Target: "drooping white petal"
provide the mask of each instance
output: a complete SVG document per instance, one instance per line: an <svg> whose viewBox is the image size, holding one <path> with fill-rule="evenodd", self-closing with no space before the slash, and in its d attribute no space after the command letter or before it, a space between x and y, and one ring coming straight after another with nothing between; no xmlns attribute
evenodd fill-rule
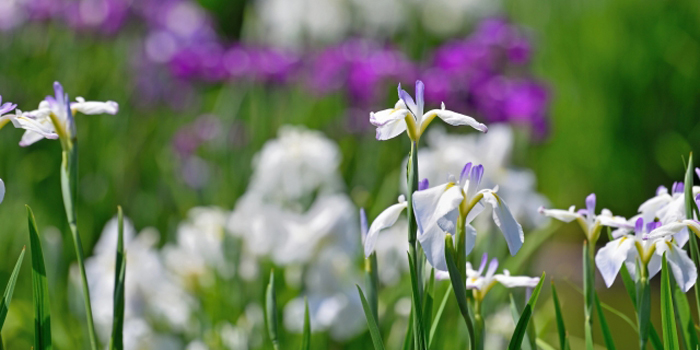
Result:
<svg viewBox="0 0 700 350"><path fill-rule="evenodd" d="M445 258L445 232L435 223L434 223L418 234L417 238L422 247L427 259L431 266L438 270L447 271L447 266Z"/></svg>
<svg viewBox="0 0 700 350"><path fill-rule="evenodd" d="M477 233L476 229L472 226L468 224L465 224L465 251L467 255L470 254L474 247L476 242L476 237Z"/></svg>
<svg viewBox="0 0 700 350"><path fill-rule="evenodd" d="M569 210L555 209L545 209L544 207L540 207L539 210L540 213L546 216L551 217L560 221L567 223L571 222L577 219L582 218L582 215L574 211L573 205Z"/></svg>
<svg viewBox="0 0 700 350"><path fill-rule="evenodd" d="M29 146L45 138L44 136L38 133L32 131L26 130L21 138L18 146L25 147Z"/></svg>
<svg viewBox="0 0 700 350"><path fill-rule="evenodd" d="M111 101L102 102L100 101L85 101L85 99L81 97L77 97L76 100L77 101L70 104L73 113L78 112L88 115L104 114L108 114L115 115L119 110L119 106L117 102Z"/></svg>
<svg viewBox="0 0 700 350"><path fill-rule="evenodd" d="M540 277L518 276L511 276L509 270L504 270L502 274L498 274L494 276L496 280L507 288L524 287L533 288L537 286L540 280Z"/></svg>
<svg viewBox="0 0 700 350"><path fill-rule="evenodd" d="M481 202L483 201L480 201L476 203L476 204L467 215L466 219L466 223L468 224L472 222L485 208L485 205Z"/></svg>
<svg viewBox="0 0 700 350"><path fill-rule="evenodd" d="M605 282L607 287L610 287L613 283L623 264L628 258L629 253L631 249L634 249L634 239L630 237L624 236L620 238L609 242L602 248L598 251L595 257L595 262Z"/></svg>
<svg viewBox="0 0 700 350"><path fill-rule="evenodd" d="M407 203L403 197L401 196L398 203L390 206L377 216L377 217L371 225L364 242L364 248L365 256L369 257L374 250L379 232L384 229L391 227L397 220L402 211L407 208Z"/></svg>
<svg viewBox="0 0 700 350"><path fill-rule="evenodd" d="M470 126L475 129L482 132L487 132L488 130L486 125L477 121L473 118L462 114L445 109L444 102L442 105L442 109L436 109L428 111L421 119L421 124L428 122L434 118L430 117L434 115L441 119L448 124L455 126L459 126L466 125ZM420 128L425 128L422 124Z"/></svg>
<svg viewBox="0 0 700 350"><path fill-rule="evenodd" d="M409 112L405 107L401 101L397 102L397 107L393 108L386 109L376 112L370 112L370 123L375 126L383 126L389 123L400 119L404 119Z"/></svg>
<svg viewBox="0 0 700 350"><path fill-rule="evenodd" d="M676 234L683 229L688 227L686 222L680 221L672 222L661 226L653 230L648 234L647 238L653 240L662 238Z"/></svg>
<svg viewBox="0 0 700 350"><path fill-rule="evenodd" d="M675 244L669 241L660 241L656 243L656 254L662 257L665 252L668 265L672 272L676 281L683 291L686 292L694 285L697 277L697 269L693 261L688 257L687 252Z"/></svg>
<svg viewBox="0 0 700 350"><path fill-rule="evenodd" d="M407 127L406 123L404 119L400 119L395 121L388 123L382 126L378 126L376 129L376 139L381 141L391 139L401 134L406 131Z"/></svg>
<svg viewBox="0 0 700 350"><path fill-rule="evenodd" d="M452 211L457 208L462 198L461 192L458 187L453 186L448 183L420 191L413 192L413 204L419 231L422 231Z"/></svg>
<svg viewBox="0 0 700 350"><path fill-rule="evenodd" d="M616 228L621 228L630 230L634 229L634 225L630 224L630 221L621 216L616 216L612 215L611 211L607 209L603 209L600 215L599 214L596 218L601 225Z"/></svg>
<svg viewBox="0 0 700 350"><path fill-rule="evenodd" d="M3 180L1 178L0 180L0 202L1 204L4 199L5 193L6 192L6 188Z"/></svg>
<svg viewBox="0 0 700 350"><path fill-rule="evenodd" d="M510 253L514 256L521 247L524 241L524 233L522 227L515 219L505 202L493 192L486 192L484 195L484 200L493 207L493 220L502 232L506 240Z"/></svg>

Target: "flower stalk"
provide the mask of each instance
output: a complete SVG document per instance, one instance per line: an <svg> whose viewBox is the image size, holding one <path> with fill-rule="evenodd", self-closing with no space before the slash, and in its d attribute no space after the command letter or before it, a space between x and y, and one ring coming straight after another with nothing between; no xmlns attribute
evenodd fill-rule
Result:
<svg viewBox="0 0 700 350"><path fill-rule="evenodd" d="M78 151L76 140L66 142L62 141L62 145L66 144L71 146L62 152L61 176L61 186L64 205L75 248L79 269L86 314L90 344L92 349L95 350L99 348L95 330L88 284L85 267L83 248L77 225L76 202L78 181L77 177Z"/></svg>
<svg viewBox="0 0 700 350"><path fill-rule="evenodd" d="M418 287L412 291L413 295L413 310L422 310L423 286L421 259L418 254L420 253L417 247L417 239L416 235L417 229L417 224L413 204L413 193L418 190L419 175L418 177L417 141L412 141L408 164L407 179L408 188L407 201L408 232L409 252L409 259L412 260L410 265L413 270L411 274L412 283ZM421 317L413 317L414 327L414 343L417 349L425 349L425 343L422 336L424 333L421 323Z"/></svg>
<svg viewBox="0 0 700 350"><path fill-rule="evenodd" d="M590 248L595 246L593 242L589 244L589 240L585 240L583 246L583 271L584 277L583 281L584 287L584 314L585 318L584 322L585 342L587 350L593 350L593 339L592 330L595 286L594 285L594 250Z"/></svg>

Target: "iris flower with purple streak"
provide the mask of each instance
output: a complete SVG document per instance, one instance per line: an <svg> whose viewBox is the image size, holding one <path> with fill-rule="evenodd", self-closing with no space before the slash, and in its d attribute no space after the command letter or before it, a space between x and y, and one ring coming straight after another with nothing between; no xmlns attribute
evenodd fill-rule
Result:
<svg viewBox="0 0 700 350"><path fill-rule="evenodd" d="M645 222L643 218L639 217L634 221L633 234L629 231L620 235L615 239L609 242L596 253L595 260L596 264L607 286L610 288L624 263L632 276L637 279L641 276L636 266L641 266L647 270L648 278L651 278L661 270L662 258L665 255L675 279L685 293L695 284L697 276L697 268L684 249L679 246L673 235L688 227L696 233L700 232L700 224L693 220L685 220L664 225L660 222Z"/></svg>
<svg viewBox="0 0 700 350"><path fill-rule="evenodd" d="M452 175L447 183L427 189L416 191L413 195L413 205L418 226L418 239L425 252L427 259L434 268L443 271L447 271L447 264L445 260L445 234L450 233L454 239L459 220L464 220L465 232L465 251L468 255L474 247L476 240L476 229L469 224L485 209L487 204L493 208L493 220L503 234L511 254L515 255L521 247L524 241L524 235L522 227L515 219L507 205L497 193L497 188L478 190L484 173L484 166L467 163L461 173L458 182Z"/></svg>
<svg viewBox="0 0 700 350"><path fill-rule="evenodd" d="M485 124L477 122L474 118L455 112L445 109L444 102L440 109L434 109L424 113L424 85L422 81L416 81L415 90L416 100L413 99L410 94L401 88L401 83L398 87L398 93L399 99L393 108L387 109L377 112L370 112L370 123L376 127L376 138L379 140L387 140L393 138L406 131L409 137L414 141L418 141L421 135L436 116L448 124L455 126L467 125L481 132L489 131Z"/></svg>

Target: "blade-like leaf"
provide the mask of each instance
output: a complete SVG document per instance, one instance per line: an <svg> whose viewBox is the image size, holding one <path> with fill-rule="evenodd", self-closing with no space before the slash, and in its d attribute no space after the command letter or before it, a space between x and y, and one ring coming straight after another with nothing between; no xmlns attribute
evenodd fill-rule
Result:
<svg viewBox="0 0 700 350"><path fill-rule="evenodd" d="M430 349L438 325L443 313L450 295L452 292L452 285L449 285L447 290L436 313L435 317L431 326L429 337L429 342L428 346Z"/></svg>
<svg viewBox="0 0 700 350"><path fill-rule="evenodd" d="M269 282L267 286L266 293L266 318L268 329L268 334L275 350L279 348L278 326L277 313L277 305L275 287L274 274L274 270L271 270Z"/></svg>
<svg viewBox="0 0 700 350"><path fill-rule="evenodd" d="M361 300L363 308L367 321L369 330L374 346L375 350L383 350L385 349L378 326L374 318L370 307L361 288L360 288L358 284L357 288L360 295Z"/></svg>
<svg viewBox="0 0 700 350"><path fill-rule="evenodd" d="M46 271L41 243L33 213L30 207L26 206L27 210L31 252L32 262L32 277L33 299L35 315L35 339L34 350L48 350L52 349L49 297Z"/></svg>
<svg viewBox="0 0 700 350"><path fill-rule="evenodd" d="M431 327L432 321L432 311L434 300L434 284L435 282L434 269L431 269L430 279L429 280L426 288L423 295L423 321L422 325L425 332L424 339L429 340L429 332Z"/></svg>
<svg viewBox="0 0 700 350"><path fill-rule="evenodd" d="M408 325L404 340L404 342L402 348L404 350L412 350L413 348L413 319L414 315L413 314L413 310L411 310L408 321Z"/></svg>
<svg viewBox="0 0 700 350"><path fill-rule="evenodd" d="M552 293L552 297L554 305L560 345L560 349L565 350L571 349L568 338L568 334L566 330L559 300L555 285L553 280L551 284Z"/></svg>
<svg viewBox="0 0 700 350"><path fill-rule="evenodd" d="M681 335L682 333L684 344L686 349L693 349L697 347L699 343L691 313L691 308L686 295L676 283L674 290L674 303L677 320L682 330Z"/></svg>
<svg viewBox="0 0 700 350"><path fill-rule="evenodd" d="M302 339L301 350L310 350L310 339L311 335L310 326L310 319L308 301L306 297L304 298L305 310L304 319L303 332Z"/></svg>
<svg viewBox="0 0 700 350"><path fill-rule="evenodd" d="M685 201L686 219L693 220L693 210L695 209L697 214L697 205L694 201L693 190L694 181L693 162L693 154L690 152L684 182L684 195ZM692 259L696 266L700 266L700 253L698 246L696 235L689 231L689 246ZM700 300L700 288L698 284L700 281L700 274L696 279L696 283L694 287L694 291L696 300ZM698 314L700 315L700 302L696 304Z"/></svg>
<svg viewBox="0 0 700 350"><path fill-rule="evenodd" d="M544 271L538 284L534 290L526 306L525 306L511 338L508 348L510 350L516 350L520 349L527 330L527 326L533 313L533 309L536 303L543 283L545 279L545 274Z"/></svg>
<svg viewBox="0 0 700 350"><path fill-rule="evenodd" d="M4 291L2 300L0 303L0 331L2 328L7 315L14 290L18 276L24 256L26 248L23 248L13 270L13 271L8 281L5 291Z"/></svg>
<svg viewBox="0 0 700 350"><path fill-rule="evenodd" d="M670 285L669 272L665 255L665 253L662 260L662 269L661 273L662 277L661 286L661 310L664 345L664 350L678 350L679 348L673 303L672 297L672 293Z"/></svg>
<svg viewBox="0 0 700 350"><path fill-rule="evenodd" d="M123 212L120 205L118 208L118 235L115 266L115 281L114 290L113 313L112 335L110 343L110 349L117 350L123 350L123 327L124 321L125 291L126 257L124 247L124 231Z"/></svg>
<svg viewBox="0 0 700 350"><path fill-rule="evenodd" d="M470 341L470 349L476 349L475 328L470 313L466 293L466 282L462 281L458 268L457 268L453 253L454 250L451 235L447 234L445 240L446 247L445 248L445 254L449 275L452 285L455 297L456 297L459 309L468 329Z"/></svg>
<svg viewBox="0 0 700 350"><path fill-rule="evenodd" d="M409 252L408 254L409 268L411 274L412 302L412 308L414 311L414 328L413 332L418 350L425 350L427 347L424 336L425 334L423 323L422 301L420 296L421 292L419 285L419 277L415 274L416 270L414 267L415 260L413 255Z"/></svg>
<svg viewBox="0 0 700 350"><path fill-rule="evenodd" d="M598 317L606 346L608 350L615 350L616 348L613 340L612 335L603 312L603 307L602 309L601 303L596 292L594 292L594 301Z"/></svg>

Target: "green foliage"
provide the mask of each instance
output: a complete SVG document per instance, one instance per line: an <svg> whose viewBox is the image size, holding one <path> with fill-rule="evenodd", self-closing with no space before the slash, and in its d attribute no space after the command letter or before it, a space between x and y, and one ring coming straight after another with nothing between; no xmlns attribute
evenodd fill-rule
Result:
<svg viewBox="0 0 700 350"><path fill-rule="evenodd" d="M563 317L559 300L558 295L556 291L555 285L552 279L551 287L552 297L554 305L558 333L559 337L560 349L563 350L569 350L570 346L568 338L568 334L566 330Z"/></svg>
<svg viewBox="0 0 700 350"><path fill-rule="evenodd" d="M523 340L527 331L528 323L529 323L543 283L545 279L545 273L543 272L539 282L532 293L528 302L525 306L517 323L507 350L517 350L521 348Z"/></svg>
<svg viewBox="0 0 700 350"><path fill-rule="evenodd" d="M277 300L275 286L274 270L272 270L270 274L269 282L266 289L265 308L266 321L268 330L268 334L272 343L274 348L277 349L279 348L278 319L277 318Z"/></svg>
<svg viewBox="0 0 700 350"><path fill-rule="evenodd" d="M34 349L39 350L52 350L51 322L49 300L49 293L43 252L41 242L33 213L30 207L26 205L27 211L31 253L32 259L32 275L33 299L35 315L34 322L35 334Z"/></svg>
<svg viewBox="0 0 700 350"><path fill-rule="evenodd" d="M124 220L122 208L118 206L118 237L116 253L115 270L114 300L113 311L113 318L112 335L110 343L110 349L119 350L123 350L123 327L124 323L125 291L126 257L124 246Z"/></svg>
<svg viewBox="0 0 700 350"><path fill-rule="evenodd" d="M4 324L9 308L19 273L26 249L23 248L13 270L13 271L7 284L0 303L0 331Z"/></svg>
<svg viewBox="0 0 700 350"><path fill-rule="evenodd" d="M385 348L381 336L381 334L375 319L374 318L370 307L360 287L356 286L358 290L361 300L364 312L366 317L369 330L374 346L374 350L384 350Z"/></svg>
<svg viewBox="0 0 700 350"><path fill-rule="evenodd" d="M663 330L664 350L676 350L680 349L677 335L676 322L673 303L673 296L669 274L666 257L665 253L662 260L661 281L661 316Z"/></svg>

